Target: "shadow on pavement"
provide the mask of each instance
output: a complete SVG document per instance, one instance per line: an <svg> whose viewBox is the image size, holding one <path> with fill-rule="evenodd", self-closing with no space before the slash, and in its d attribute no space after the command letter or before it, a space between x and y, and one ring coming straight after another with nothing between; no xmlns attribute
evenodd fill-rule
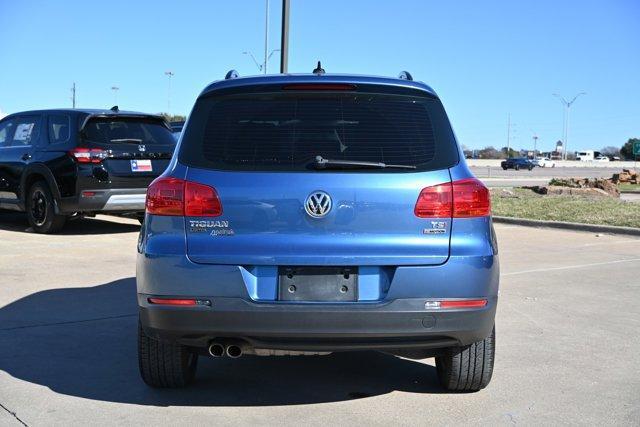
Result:
<svg viewBox="0 0 640 427"><path fill-rule="evenodd" d="M140 226L136 224L123 223L93 218L81 218L67 221L63 229L57 235L83 235L104 234L119 233L136 232L140 230ZM34 233L29 224L26 215L23 213L0 210L0 230L30 233Z"/></svg>
<svg viewBox="0 0 640 427"><path fill-rule="evenodd" d="M433 366L374 352L337 353L329 356L289 357L262 357L248 356L236 360L200 358L196 380L190 388L175 390L156 390L145 386L138 374L136 346L137 312L134 277L94 287L57 289L39 292L16 301L0 309L0 369L18 379L47 387L58 393L95 400L157 406L255 406L290 405L341 401L385 394L396 390L419 393L441 393Z"/></svg>

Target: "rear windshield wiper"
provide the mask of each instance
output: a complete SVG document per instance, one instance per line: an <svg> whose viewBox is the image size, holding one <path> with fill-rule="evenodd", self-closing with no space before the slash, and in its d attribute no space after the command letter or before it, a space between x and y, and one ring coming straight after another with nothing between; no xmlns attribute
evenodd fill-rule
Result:
<svg viewBox="0 0 640 427"><path fill-rule="evenodd" d="M132 138L121 138L119 139L110 139L110 142L113 143L135 143L139 144L142 143L142 139Z"/></svg>
<svg viewBox="0 0 640 427"><path fill-rule="evenodd" d="M416 169L416 166L410 165L392 164L388 164L380 162L356 161L348 160L326 159L321 156L317 156L312 164L315 169L332 169L351 168L374 169L383 169L387 168L404 169Z"/></svg>

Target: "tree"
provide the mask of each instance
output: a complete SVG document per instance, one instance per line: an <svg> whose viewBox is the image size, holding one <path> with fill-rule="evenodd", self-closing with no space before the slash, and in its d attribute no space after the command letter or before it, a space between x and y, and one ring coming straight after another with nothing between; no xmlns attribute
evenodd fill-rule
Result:
<svg viewBox="0 0 640 427"><path fill-rule="evenodd" d="M185 121L186 120L186 116L180 115L171 115L167 113L163 112L159 113L158 114L158 115L163 117L167 122L181 121Z"/></svg>
<svg viewBox="0 0 640 427"><path fill-rule="evenodd" d="M502 157L500 152L492 146L488 146L478 151L478 157L482 159L498 159Z"/></svg>
<svg viewBox="0 0 640 427"><path fill-rule="evenodd" d="M623 146L620 150L620 153L624 160L635 160L635 157L633 153L633 147L634 143L639 142L640 142L640 138L630 138Z"/></svg>
<svg viewBox="0 0 640 427"><path fill-rule="evenodd" d="M603 147L600 151L601 154L608 157L615 157L613 156L619 157L620 155L620 151L621 150L616 147L612 146L605 146L607 147Z"/></svg>
<svg viewBox="0 0 640 427"><path fill-rule="evenodd" d="M511 158L512 157L518 157L520 156L520 152L512 148L502 147L501 151L503 157Z"/></svg>

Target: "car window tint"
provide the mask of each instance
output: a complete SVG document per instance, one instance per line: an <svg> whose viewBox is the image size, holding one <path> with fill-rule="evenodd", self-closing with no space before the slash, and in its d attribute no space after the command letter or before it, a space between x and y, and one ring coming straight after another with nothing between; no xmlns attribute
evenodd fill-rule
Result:
<svg viewBox="0 0 640 427"><path fill-rule="evenodd" d="M8 119L0 123L0 147L6 147L10 145L15 129L15 121L12 119Z"/></svg>
<svg viewBox="0 0 640 427"><path fill-rule="evenodd" d="M50 115L48 120L49 124L49 140L51 144L58 143L62 143L68 141L70 136L70 120L69 116L65 115Z"/></svg>
<svg viewBox="0 0 640 427"><path fill-rule="evenodd" d="M98 118L92 119L84 126L84 138L88 143L107 144L132 144L130 143L145 144L175 145L175 140L170 131L160 120L141 118Z"/></svg>
<svg viewBox="0 0 640 427"><path fill-rule="evenodd" d="M20 116L16 117L12 138L11 146L27 146L37 139L39 133L40 121L40 116L30 115L28 116Z"/></svg>
<svg viewBox="0 0 640 427"><path fill-rule="evenodd" d="M207 99L200 102L198 117L191 119L201 131L196 136L192 133L183 137L183 158L189 165L224 170L254 170L305 171L317 156L331 159L389 163L415 166L418 171L439 169L453 165L457 160L456 146L446 116L440 102L431 98L367 93L326 94L310 93L260 93Z"/></svg>

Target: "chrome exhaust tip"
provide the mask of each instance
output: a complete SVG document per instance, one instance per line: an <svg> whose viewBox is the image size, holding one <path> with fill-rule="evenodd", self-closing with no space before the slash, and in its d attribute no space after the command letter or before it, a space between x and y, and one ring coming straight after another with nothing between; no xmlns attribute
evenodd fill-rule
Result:
<svg viewBox="0 0 640 427"><path fill-rule="evenodd" d="M225 349L223 345L219 343L215 342L212 342L208 348L208 350L209 354L213 357L220 357L224 356L225 352Z"/></svg>
<svg viewBox="0 0 640 427"><path fill-rule="evenodd" d="M240 346L236 345L228 345L225 350L227 356L231 358L238 358L242 356L243 352L242 348Z"/></svg>

